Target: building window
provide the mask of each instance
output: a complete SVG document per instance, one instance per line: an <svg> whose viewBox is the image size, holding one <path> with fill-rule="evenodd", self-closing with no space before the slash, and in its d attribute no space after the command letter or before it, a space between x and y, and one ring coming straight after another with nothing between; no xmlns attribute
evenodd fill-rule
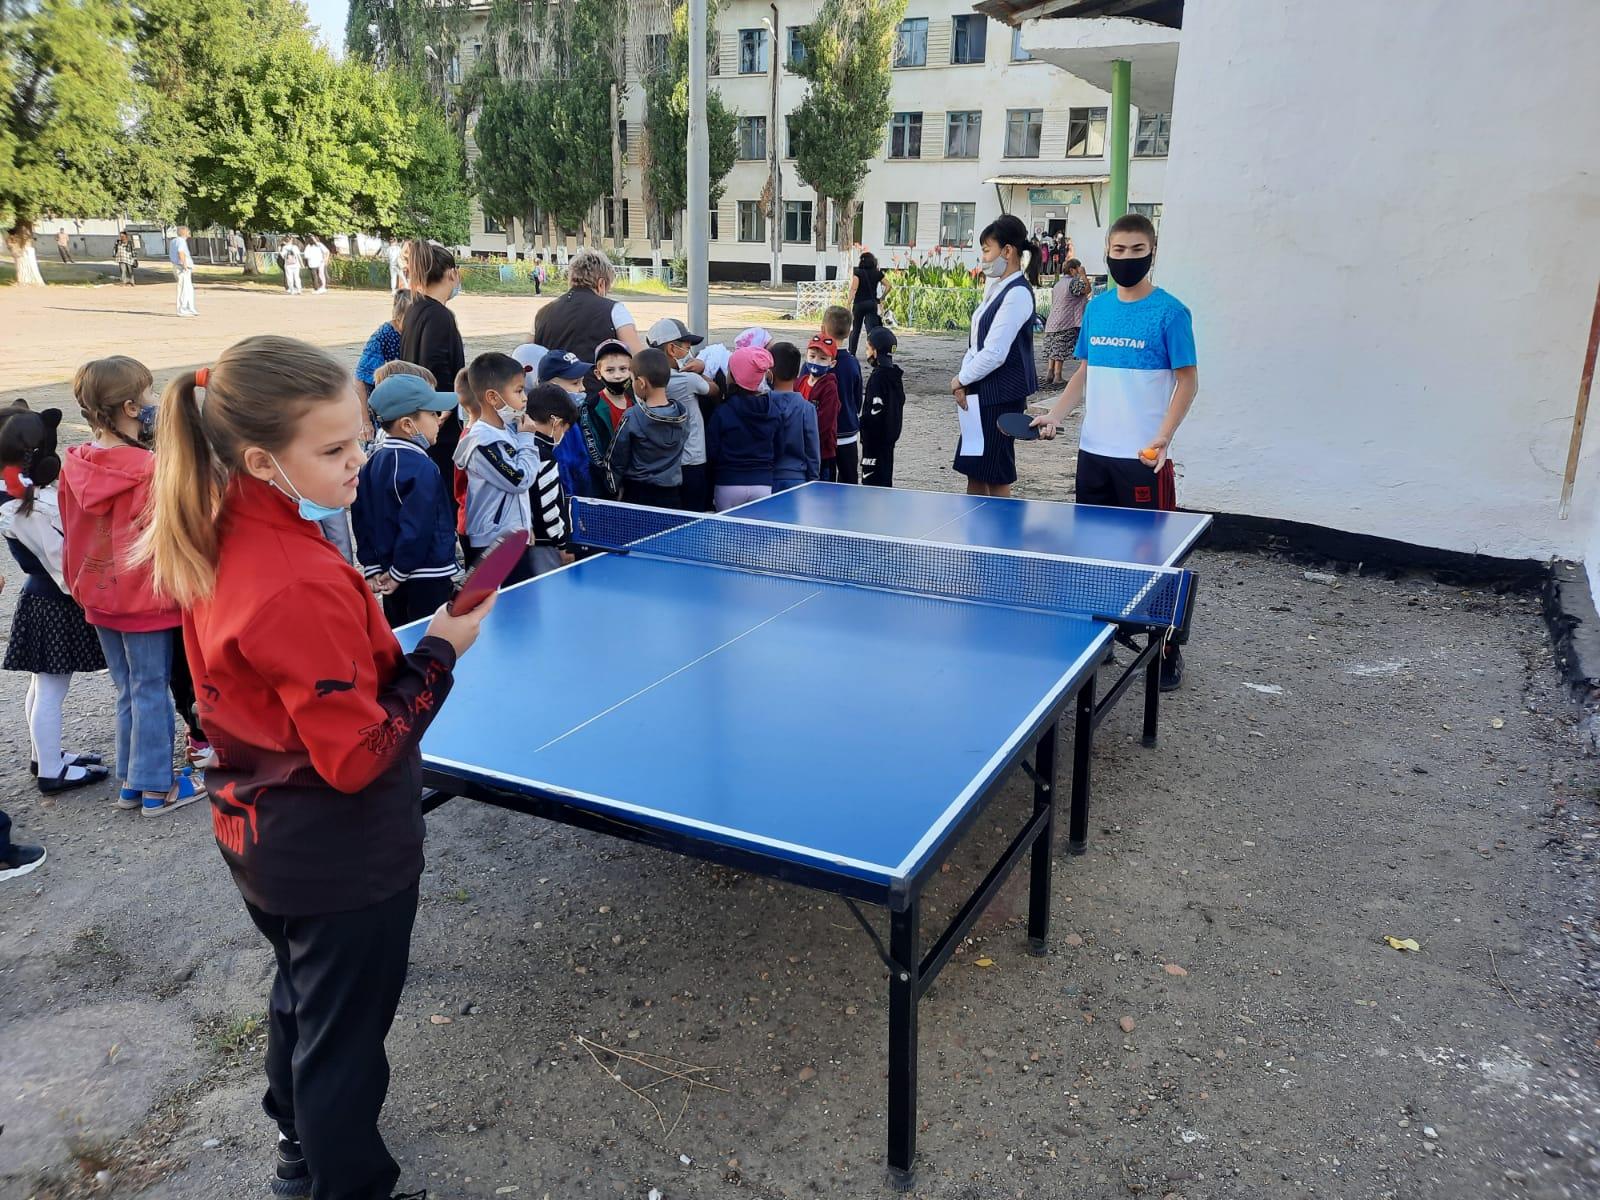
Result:
<svg viewBox="0 0 1600 1200"><path fill-rule="evenodd" d="M470 44L469 62L475 63L479 61L482 55L482 42L474 42Z"/></svg>
<svg viewBox="0 0 1600 1200"><path fill-rule="evenodd" d="M1004 155L1009 158L1039 158L1042 128L1042 109L1012 109L1007 111L1007 123Z"/></svg>
<svg viewBox="0 0 1600 1200"><path fill-rule="evenodd" d="M737 159L745 161L760 161L766 158L767 120L766 116L742 116L738 118L737 139Z"/></svg>
<svg viewBox="0 0 1600 1200"><path fill-rule="evenodd" d="M1073 108L1069 110L1069 125L1066 157L1099 157L1105 153L1105 144L1107 108Z"/></svg>
<svg viewBox="0 0 1600 1200"><path fill-rule="evenodd" d="M1032 61L1034 56L1022 46L1021 34L1022 30L1020 26L1013 30L1011 54L1011 61L1016 62Z"/></svg>
<svg viewBox="0 0 1600 1200"><path fill-rule="evenodd" d="M981 127L981 111L955 111L947 113L946 158L973 159L978 158Z"/></svg>
<svg viewBox="0 0 1600 1200"><path fill-rule="evenodd" d="M666 70L668 63L668 50L669 38L667 34L645 34L643 45L643 53L641 66L644 73L650 74Z"/></svg>
<svg viewBox="0 0 1600 1200"><path fill-rule="evenodd" d="M709 212L708 235L708 240L715 241L720 240L719 210L713 207Z"/></svg>
<svg viewBox="0 0 1600 1200"><path fill-rule="evenodd" d="M796 157L796 133L793 113L785 114L785 145L786 153L785 157L792 160Z"/></svg>
<svg viewBox="0 0 1600 1200"><path fill-rule="evenodd" d="M765 73L768 69L768 58L767 35L765 28L739 30L739 74Z"/></svg>
<svg viewBox="0 0 1600 1200"><path fill-rule="evenodd" d="M1147 113L1140 111L1134 154L1139 157L1168 157L1170 141L1170 122L1171 114L1167 112L1153 112Z"/></svg>
<svg viewBox="0 0 1600 1200"><path fill-rule="evenodd" d="M975 203L943 203L941 207L940 232L940 244L945 246L970 247L974 241L975 218Z"/></svg>
<svg viewBox="0 0 1600 1200"><path fill-rule="evenodd" d="M743 242L760 243L766 241L765 217L760 200L741 200L737 204L738 241Z"/></svg>
<svg viewBox="0 0 1600 1200"><path fill-rule="evenodd" d="M1162 212L1162 203L1130 203L1128 207L1129 211L1143 215L1151 221L1159 236Z"/></svg>
<svg viewBox="0 0 1600 1200"><path fill-rule="evenodd" d="M902 21L898 29L893 66L898 67L922 67L926 65L927 57L928 18L910 18Z"/></svg>
<svg viewBox="0 0 1600 1200"><path fill-rule="evenodd" d="M805 244L812 242L812 202L808 200L802 201L791 200L784 202L783 240L788 243Z"/></svg>
<svg viewBox="0 0 1600 1200"><path fill-rule="evenodd" d="M953 16L952 45L952 64L975 64L985 62L987 17L977 14L965 14Z"/></svg>
<svg viewBox="0 0 1600 1200"><path fill-rule="evenodd" d="M915 241L915 235L918 205L914 202L890 202L886 204L885 244L891 246L909 246Z"/></svg>
<svg viewBox="0 0 1600 1200"><path fill-rule="evenodd" d="M483 232L486 234L505 234L505 229L502 222L492 217L485 213L483 216Z"/></svg>
<svg viewBox="0 0 1600 1200"><path fill-rule="evenodd" d="M608 239L627 239L629 226L629 202L627 198L623 198L619 201L612 197L606 197L603 202L604 236ZM620 235L617 227L619 216L621 226Z"/></svg>
<svg viewBox="0 0 1600 1200"><path fill-rule="evenodd" d="M901 112L892 114L890 126L889 158L894 159L920 158L923 114L919 112Z"/></svg>
<svg viewBox="0 0 1600 1200"><path fill-rule="evenodd" d="M805 47L801 39L803 27L799 26L789 26L787 30L787 51L786 66L791 71L798 71L804 64L806 57Z"/></svg>
<svg viewBox="0 0 1600 1200"><path fill-rule="evenodd" d="M625 118L618 121L617 132L618 144L624 157L626 156L629 148L628 141L628 124Z"/></svg>

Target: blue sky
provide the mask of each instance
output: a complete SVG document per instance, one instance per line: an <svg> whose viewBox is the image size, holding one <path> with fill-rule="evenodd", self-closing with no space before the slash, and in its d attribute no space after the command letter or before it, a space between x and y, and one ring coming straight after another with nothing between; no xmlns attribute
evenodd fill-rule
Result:
<svg viewBox="0 0 1600 1200"><path fill-rule="evenodd" d="M337 55L342 57L345 27L348 9L348 0L302 0L309 13L311 24L320 30L324 43Z"/></svg>

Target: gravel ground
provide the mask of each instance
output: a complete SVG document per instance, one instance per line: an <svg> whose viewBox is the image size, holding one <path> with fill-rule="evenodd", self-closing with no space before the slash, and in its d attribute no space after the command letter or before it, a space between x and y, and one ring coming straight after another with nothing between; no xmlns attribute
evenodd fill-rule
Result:
<svg viewBox="0 0 1600 1200"><path fill-rule="evenodd" d="M1583 717L1557 679L1536 600L1410 578L1307 577L1304 563L1201 551L1193 563L1204 577L1185 687L1165 701L1160 747L1141 748L1136 695L1101 727L1089 854L1057 859L1052 954L1025 953L1026 878L1009 882L922 1007L919 1196L951 1200L1015 1197L1581 1197L1600 1193L1600 937L1594 884L1600 813ZM410 982L389 1044L395 1072L384 1124L408 1185L441 1197L790 1197L883 1195L885 971L843 906L828 897L456 800L432 816ZM0 1197L145 1196L178 1200L263 1194L271 1143L259 1107L260 1018L270 967L196 807L159 823L111 810L109 789L43 799L26 777L21 675L0 675L5 804L22 834L48 844L49 863L0 896ZM904 338L912 395L898 466L902 485L951 489L954 421L942 392L961 350L953 339ZM956 856L933 905L958 903L1031 795L1019 777ZM108 753L109 683L81 677L68 703L73 747ZM1023 447L1024 496L1069 498L1072 439ZM707 1086L685 1089L646 1070L614 1061L600 1045L704 1067ZM64 400L58 384L29 390L35 404ZM1390 950L1383 935L1417 939L1418 953Z"/></svg>

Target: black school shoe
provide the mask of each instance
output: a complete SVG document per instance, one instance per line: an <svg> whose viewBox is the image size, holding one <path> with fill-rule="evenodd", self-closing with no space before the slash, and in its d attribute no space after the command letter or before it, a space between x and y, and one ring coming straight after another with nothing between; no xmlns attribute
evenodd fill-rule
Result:
<svg viewBox="0 0 1600 1200"><path fill-rule="evenodd" d="M1179 690L1183 676L1183 661L1180 647L1172 646L1169 652L1163 657L1160 670L1159 690L1164 693Z"/></svg>
<svg viewBox="0 0 1600 1200"><path fill-rule="evenodd" d="M64 766L97 766L103 764L103 759L100 755L89 753L82 754L70 754L64 756ZM37 760L30 759L29 766L30 773L37 776L39 772Z"/></svg>
<svg viewBox="0 0 1600 1200"><path fill-rule="evenodd" d="M68 772L74 764L70 763L63 767L61 774L53 777L38 775L35 781L40 792L47 795L55 794L101 783L109 776L109 770L104 766L87 765L80 768L84 773L78 778L68 778Z"/></svg>
<svg viewBox="0 0 1600 1200"><path fill-rule="evenodd" d="M271 1192L280 1197L310 1197L312 1190L311 1176L298 1141L290 1139L280 1133L277 1144L277 1159L275 1176L271 1182Z"/></svg>

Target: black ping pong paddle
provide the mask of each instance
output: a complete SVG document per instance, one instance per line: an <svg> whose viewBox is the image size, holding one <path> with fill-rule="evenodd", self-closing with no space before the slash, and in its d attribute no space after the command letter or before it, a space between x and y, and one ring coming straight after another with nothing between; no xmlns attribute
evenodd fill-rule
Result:
<svg viewBox="0 0 1600 1200"><path fill-rule="evenodd" d="M999 431L1016 440L1037 440L1040 436L1040 429L1032 425L1033 417L1026 412L1010 412L1000 414L996 420Z"/></svg>

